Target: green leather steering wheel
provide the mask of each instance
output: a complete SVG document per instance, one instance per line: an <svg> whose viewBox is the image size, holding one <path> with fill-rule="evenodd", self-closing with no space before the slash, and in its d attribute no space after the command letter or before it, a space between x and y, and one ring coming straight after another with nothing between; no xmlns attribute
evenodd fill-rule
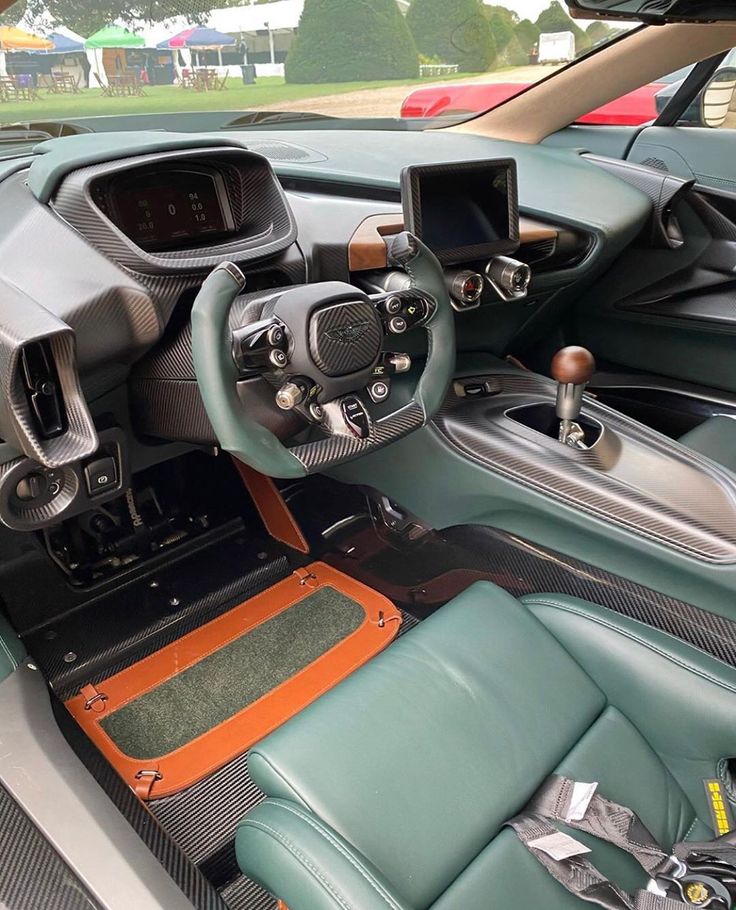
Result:
<svg viewBox="0 0 736 910"><path fill-rule="evenodd" d="M453 373L455 357L454 318L441 266L430 250L408 232L386 238L388 265L405 270L411 281L407 293L424 306L417 323L428 335L428 356L410 402L377 420L357 393L364 388L380 356L387 316L379 311L384 299L370 298L357 288L335 281L283 290L264 319L240 340L229 323L232 305L246 284L239 267L231 263L220 263L204 281L192 308L192 349L195 372L207 414L222 448L258 471L273 477L292 478L320 471L385 446L426 424L441 406ZM314 413L321 413L315 440L288 448L269 430L246 413L237 392L237 381L243 378L243 364L237 360L240 349L250 350L271 331L278 331L284 352L275 366L272 360L264 372L275 383L288 382L295 374L311 377ZM350 418L352 408L365 412L357 422Z"/></svg>

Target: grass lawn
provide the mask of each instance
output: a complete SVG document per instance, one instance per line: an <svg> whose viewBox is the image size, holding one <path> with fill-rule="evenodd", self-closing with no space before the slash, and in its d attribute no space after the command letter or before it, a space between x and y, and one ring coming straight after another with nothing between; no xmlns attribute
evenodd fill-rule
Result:
<svg viewBox="0 0 736 910"><path fill-rule="evenodd" d="M41 89L41 98L34 102L9 102L0 104L0 122L7 122L119 114L162 113L185 111L232 110L241 111L267 107L280 102L294 102L294 109L298 111L298 101L302 99L341 94L363 89L374 89L403 85L430 84L439 80L430 78L410 80L302 85L286 84L282 77L260 78L255 85L245 85L237 78L228 78L227 90L219 92L196 92L175 86L148 86L145 97L107 98L99 88L83 89L79 95L50 95ZM467 78L467 74L461 74L454 78Z"/></svg>

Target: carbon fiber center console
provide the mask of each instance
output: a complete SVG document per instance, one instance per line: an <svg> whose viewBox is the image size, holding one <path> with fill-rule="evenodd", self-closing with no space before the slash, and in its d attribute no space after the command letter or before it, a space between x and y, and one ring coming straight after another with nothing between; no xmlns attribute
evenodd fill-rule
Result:
<svg viewBox="0 0 736 910"><path fill-rule="evenodd" d="M543 376L505 369L496 373L457 381L433 424L446 440L466 457L483 465L487 470L509 477L554 499L705 562L724 564L736 562L736 479L729 472L695 452L585 395L582 416L603 428L596 442L588 449L575 450L514 419L514 409L535 404L554 404L555 384Z"/></svg>

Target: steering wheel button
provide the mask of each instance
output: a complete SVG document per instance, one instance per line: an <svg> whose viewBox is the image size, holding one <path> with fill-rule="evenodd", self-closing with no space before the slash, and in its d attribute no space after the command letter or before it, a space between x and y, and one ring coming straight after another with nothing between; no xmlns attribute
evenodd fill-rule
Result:
<svg viewBox="0 0 736 910"><path fill-rule="evenodd" d="M272 366L279 368L283 368L287 365L288 361L287 355L280 349L275 348L269 352L269 360Z"/></svg>
<svg viewBox="0 0 736 910"><path fill-rule="evenodd" d="M379 379L368 386L368 392L373 402L378 403L385 401L389 397L390 389L388 383Z"/></svg>
<svg viewBox="0 0 736 910"><path fill-rule="evenodd" d="M278 347L285 341L285 335L283 327L279 325L274 325L268 330L267 339L269 344L274 347Z"/></svg>
<svg viewBox="0 0 736 910"><path fill-rule="evenodd" d="M343 417L350 431L357 437L363 439L367 438L370 433L370 422L367 410L360 400L354 396L348 396L341 401L341 408Z"/></svg>
<svg viewBox="0 0 736 910"><path fill-rule="evenodd" d="M402 299L394 295L385 299L384 304L384 311L390 315L395 315L401 312L402 308Z"/></svg>
<svg viewBox="0 0 736 910"><path fill-rule="evenodd" d="M400 334L406 331L408 326L405 318L401 316L393 316L389 322L389 330L394 334Z"/></svg>

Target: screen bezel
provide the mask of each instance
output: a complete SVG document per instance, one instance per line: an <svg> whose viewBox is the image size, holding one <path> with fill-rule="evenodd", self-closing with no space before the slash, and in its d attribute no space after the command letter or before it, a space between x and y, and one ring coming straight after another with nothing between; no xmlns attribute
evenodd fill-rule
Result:
<svg viewBox="0 0 736 910"><path fill-rule="evenodd" d="M414 165L403 168L401 175L401 194L405 229L409 231L422 240L421 180L425 176L447 176L475 171L494 175L502 170L506 172L508 192L507 196L509 236L495 241L450 248L433 249L432 251L442 264L465 263L489 258L498 255L507 255L517 251L520 242L519 228L518 191L516 162L510 158Z"/></svg>
<svg viewBox="0 0 736 910"><path fill-rule="evenodd" d="M177 237L149 242L142 242L127 232L123 217L117 204L116 189L122 183L133 180L135 171L122 171L112 177L108 184L106 192L110 214L110 220L127 238L141 250L150 253L185 250L195 248L205 248L221 242L237 233L237 229L233 215L225 182L219 170L205 166L184 164L158 169L151 167L137 169L139 173L152 174L163 183L168 175L175 173L194 174L199 177L209 177L212 181L225 230L186 237Z"/></svg>

